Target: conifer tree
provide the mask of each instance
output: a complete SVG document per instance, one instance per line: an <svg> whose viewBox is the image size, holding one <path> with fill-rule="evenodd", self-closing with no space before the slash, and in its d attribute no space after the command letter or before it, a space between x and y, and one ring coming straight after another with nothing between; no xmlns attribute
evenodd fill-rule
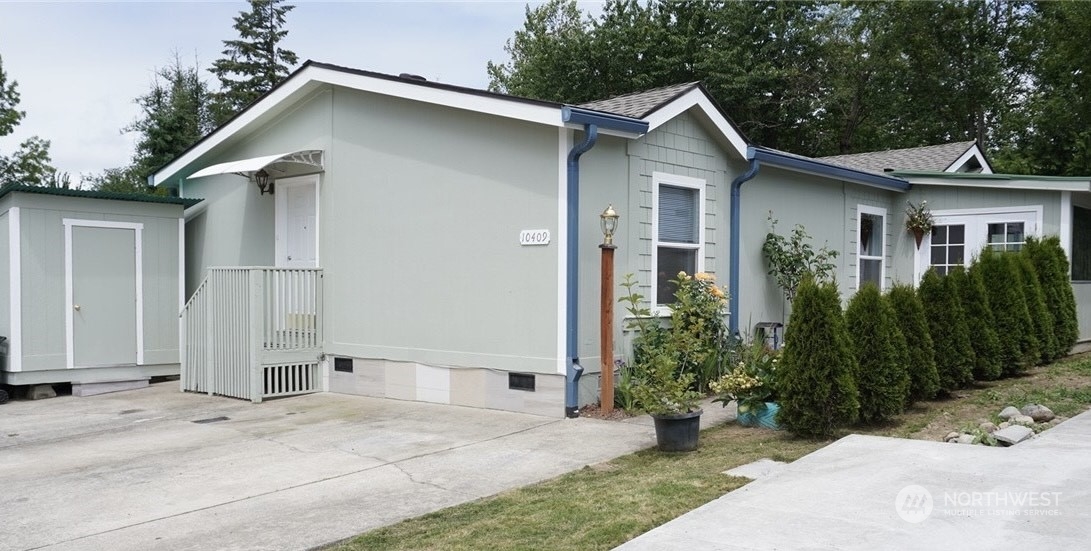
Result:
<svg viewBox="0 0 1091 551"><path fill-rule="evenodd" d="M936 365L934 345L929 330L922 303L915 289L907 285L895 285L890 291L888 296L896 321L907 347L908 358L906 366L910 379L910 401L933 399L939 390L939 378Z"/></svg>
<svg viewBox="0 0 1091 551"><path fill-rule="evenodd" d="M849 303L844 316L857 362L856 384L859 395L861 422L872 423L887 420L903 411L908 399L910 380L897 347L898 330L894 323L893 312L888 302L884 300L877 286L872 283L866 283L856 293Z"/></svg>
<svg viewBox="0 0 1091 551"><path fill-rule="evenodd" d="M1011 376L1020 373L1033 364L1038 355L1037 341L1024 296L1021 272L1011 255L986 248L978 258L974 269L979 271L986 286L988 301L994 317L994 322L1000 345L999 357L1003 376Z"/></svg>
<svg viewBox="0 0 1091 551"><path fill-rule="evenodd" d="M859 412L858 392L854 380L857 366L841 309L839 293L835 283L818 284L807 278L798 288L785 337L785 345L777 379L777 394L780 407L776 421L797 435L812 437L830 437L835 429L855 422Z"/></svg>
<svg viewBox="0 0 1091 551"><path fill-rule="evenodd" d="M1001 366L999 352L999 339L995 329L993 315L988 303L986 290L979 271L972 268L969 272L960 267L956 267L947 276L955 288L960 304L963 309L970 335L970 340L974 353L973 379L981 381L997 380L1001 375Z"/></svg>
<svg viewBox="0 0 1091 551"><path fill-rule="evenodd" d="M1027 254L1018 254L1013 256L1022 278L1024 294L1038 344L1037 352L1034 363L1045 364L1052 360L1058 347L1054 332L1054 321L1052 313L1047 308L1043 289L1033 264Z"/></svg>
<svg viewBox="0 0 1091 551"><path fill-rule="evenodd" d="M1056 346L1051 354L1051 359L1057 359L1067 354L1075 344L1078 338L1078 324L1076 316L1074 297L1068 273L1068 262L1057 236L1050 236L1039 240L1033 237L1028 237L1023 251L1030 259L1040 279L1047 309L1053 316L1053 327Z"/></svg>
<svg viewBox="0 0 1091 551"><path fill-rule="evenodd" d="M964 315L952 285L939 276L934 270L930 269L925 275L919 287L919 291L935 350L935 358L939 380L940 389L947 392L964 386L972 382L972 371L974 363L974 355Z"/></svg>
<svg viewBox="0 0 1091 551"><path fill-rule="evenodd" d="M221 90L217 93L214 107L217 124L221 124L270 90L287 76L291 68L299 60L294 52L281 47L281 43L289 32L285 27L287 13L294 9L293 5L283 4L284 0L249 0L249 12L241 12L234 19L234 27L239 33L238 39L224 41L223 57L215 61L210 71L220 80Z"/></svg>

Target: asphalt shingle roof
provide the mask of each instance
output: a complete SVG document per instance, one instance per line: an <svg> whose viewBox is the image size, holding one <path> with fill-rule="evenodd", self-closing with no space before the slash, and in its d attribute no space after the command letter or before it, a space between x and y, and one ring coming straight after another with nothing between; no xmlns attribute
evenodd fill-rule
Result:
<svg viewBox="0 0 1091 551"><path fill-rule="evenodd" d="M582 104L578 107L639 119L644 117L681 95L698 86L698 82L689 82L645 91L632 93Z"/></svg>
<svg viewBox="0 0 1091 551"><path fill-rule="evenodd" d="M182 205L185 209L202 201L202 199L192 198L185 198L145 194L110 192L99 191L24 185L25 184L8 183L0 187L0 199L10 193L18 192L47 195L138 202L173 204Z"/></svg>
<svg viewBox="0 0 1091 551"><path fill-rule="evenodd" d="M900 170L941 172L948 168L976 143L975 141L965 141L938 145L864 153L822 157L817 160L829 163L866 171L882 173L889 169Z"/></svg>

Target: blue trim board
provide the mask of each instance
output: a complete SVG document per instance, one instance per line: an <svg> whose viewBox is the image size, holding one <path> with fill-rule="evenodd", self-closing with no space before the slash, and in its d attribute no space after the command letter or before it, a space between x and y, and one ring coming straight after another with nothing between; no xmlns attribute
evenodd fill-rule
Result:
<svg viewBox="0 0 1091 551"><path fill-rule="evenodd" d="M772 166L815 174L822 176L895 191L904 192L911 188L911 184L902 178L857 170L827 163L774 150L758 147L749 147L747 153L747 158Z"/></svg>

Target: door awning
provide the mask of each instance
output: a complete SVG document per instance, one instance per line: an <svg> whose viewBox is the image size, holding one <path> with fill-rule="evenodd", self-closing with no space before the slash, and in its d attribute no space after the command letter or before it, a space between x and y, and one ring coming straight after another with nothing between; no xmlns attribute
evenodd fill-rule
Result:
<svg viewBox="0 0 1091 551"><path fill-rule="evenodd" d="M293 152L245 159L213 165L200 170L189 176L189 179L232 173L249 178L256 172L263 169L274 179L315 173L323 171L323 150L301 150Z"/></svg>

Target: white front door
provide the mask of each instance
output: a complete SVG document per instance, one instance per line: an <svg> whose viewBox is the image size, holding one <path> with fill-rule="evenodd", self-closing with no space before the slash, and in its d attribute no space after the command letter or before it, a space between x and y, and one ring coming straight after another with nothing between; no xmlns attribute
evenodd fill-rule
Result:
<svg viewBox="0 0 1091 551"><path fill-rule="evenodd" d="M276 180L275 185L276 209L276 266L281 267L318 267L318 175Z"/></svg>

